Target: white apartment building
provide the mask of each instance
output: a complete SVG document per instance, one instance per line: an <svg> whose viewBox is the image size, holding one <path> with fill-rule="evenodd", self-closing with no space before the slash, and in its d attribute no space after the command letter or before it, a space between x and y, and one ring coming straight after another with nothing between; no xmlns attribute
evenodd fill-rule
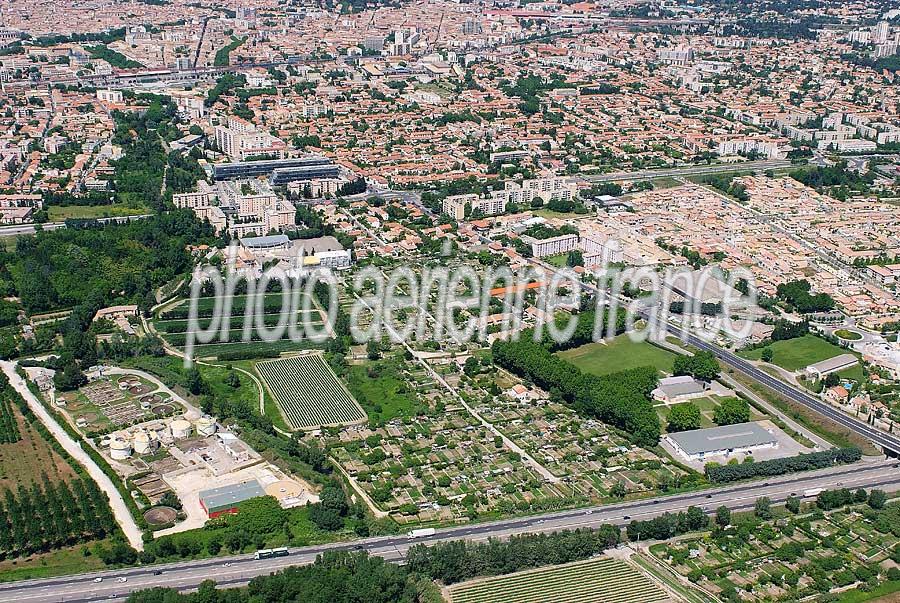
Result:
<svg viewBox="0 0 900 603"><path fill-rule="evenodd" d="M266 132L258 130L254 124L242 119L230 116L224 118L224 123L215 127L216 144L221 151L231 158L242 161L250 157L262 155L283 158L288 146L280 139Z"/></svg>
<svg viewBox="0 0 900 603"><path fill-rule="evenodd" d="M693 50L689 47L681 45L674 48L669 48L659 49L657 52L657 57L661 62L672 65L686 65L692 61L694 56Z"/></svg>
<svg viewBox="0 0 900 603"><path fill-rule="evenodd" d="M96 95L97 99L101 102L112 104L121 104L124 100L123 92L119 90L103 89L97 90Z"/></svg>
<svg viewBox="0 0 900 603"><path fill-rule="evenodd" d="M469 205L472 211L479 210L484 215L488 216L501 214L505 212L508 204L513 203L520 205L530 205L533 200L538 197L545 202L557 199L573 199L577 193L577 187L572 179L555 177L549 178L526 180L520 184L513 181L506 181L502 190L492 191L487 198L483 198L476 194L451 195L445 198L442 205L443 212L456 220L465 219L465 205Z"/></svg>
<svg viewBox="0 0 900 603"><path fill-rule="evenodd" d="M623 251L617 241L613 241L608 237L599 233L581 234L579 241L579 246L583 253L585 266L592 266L605 264L622 263L624 259Z"/></svg>
<svg viewBox="0 0 900 603"><path fill-rule="evenodd" d="M539 197L545 202L558 199L568 200L574 198L577 193L577 188L573 180L567 178L555 177L529 180L522 181L521 185L512 181L506 181L504 190L499 192L505 196L505 203L530 204L535 197Z"/></svg>
<svg viewBox="0 0 900 603"><path fill-rule="evenodd" d="M506 208L506 198L500 190L500 194L494 193L490 198L483 198L476 194L465 194L448 196L443 200L442 205L443 212L455 220L463 220L466 216L466 206L468 205L470 209L469 215L477 210L484 215L495 215L502 214Z"/></svg>
<svg viewBox="0 0 900 603"><path fill-rule="evenodd" d="M531 246L532 256L538 258L567 253L576 249L579 238L577 234L566 234L539 240L529 236L523 236L522 241Z"/></svg>
<svg viewBox="0 0 900 603"><path fill-rule="evenodd" d="M720 142L717 147L717 155L724 156L756 152L770 159L777 159L784 158L785 154L777 142L773 141L750 139L733 139Z"/></svg>
<svg viewBox="0 0 900 603"><path fill-rule="evenodd" d="M173 93L172 98L177 108L180 115L191 120L198 120L204 117L206 113L206 109L203 98L192 94L178 93Z"/></svg>
<svg viewBox="0 0 900 603"><path fill-rule="evenodd" d="M198 191L194 192L182 193L174 194L172 199L175 206L179 208L189 208L195 210L212 206L212 202L216 197L216 193L210 185L204 180L198 181Z"/></svg>

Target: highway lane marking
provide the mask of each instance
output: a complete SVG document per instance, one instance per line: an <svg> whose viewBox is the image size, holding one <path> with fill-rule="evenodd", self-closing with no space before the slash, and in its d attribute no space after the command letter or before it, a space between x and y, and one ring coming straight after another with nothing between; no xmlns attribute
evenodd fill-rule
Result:
<svg viewBox="0 0 900 603"><path fill-rule="evenodd" d="M553 517L531 520L527 519L501 525L487 524L463 530L467 534L479 534L467 540L483 540L500 535L513 534L523 530L538 532L557 530L618 520L630 511L632 516L655 515L682 509L681 498L663 498L656 504L646 500L634 508L630 505L617 508L593 510L589 516L584 509ZM766 487L754 485L711 493L711 498L698 498L706 495L703 491L687 496L684 502L695 501L709 505L754 499L764 495L784 495L797 483L812 487L845 487L881 477L880 473L891 466L893 462L878 462L861 468L775 482ZM216 571L211 575L220 576L244 573L258 575L261 570L278 569L310 562L322 550L348 547L347 542L331 545L293 554L274 566L269 559L262 568L259 561L249 557L170 567L166 578L160 579L152 574L153 569L125 571L132 579L131 585L142 585L149 580L150 584L195 579L194 572L223 563L239 563L231 572ZM390 553L392 549L402 556L404 551L423 541L400 541L396 538L387 537L381 542L372 542L365 545L368 550L385 554ZM19 599L35 599L45 593L25 594L36 587L45 592L54 585L37 582L25 585L12 583L2 590L17 592ZM85 586L98 591L98 584L92 582L93 578L87 577L79 580L61 582L62 590L73 595L83 591ZM457 539L457 534L451 532L423 542L432 543ZM867 485L871 487L884 484L894 485L900 481L900 475L896 479ZM109 583L103 590L118 588L116 584ZM117 573L111 569L109 578L114 579ZM749 494L741 495L745 490Z"/></svg>

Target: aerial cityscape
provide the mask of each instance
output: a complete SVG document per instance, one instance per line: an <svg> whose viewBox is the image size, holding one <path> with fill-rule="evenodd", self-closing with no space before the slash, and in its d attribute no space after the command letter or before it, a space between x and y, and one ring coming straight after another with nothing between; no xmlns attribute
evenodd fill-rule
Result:
<svg viewBox="0 0 900 603"><path fill-rule="evenodd" d="M175 603L622 603L900 602L900 5L890 0L2 0L0 18L0 601Z"/></svg>

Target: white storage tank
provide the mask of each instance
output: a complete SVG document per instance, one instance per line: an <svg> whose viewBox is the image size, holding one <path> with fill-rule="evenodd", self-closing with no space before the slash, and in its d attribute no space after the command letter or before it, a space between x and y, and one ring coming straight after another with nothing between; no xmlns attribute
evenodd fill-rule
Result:
<svg viewBox="0 0 900 603"><path fill-rule="evenodd" d="M151 452L151 443L149 434L145 431L142 430L135 433L132 440L134 448L134 452L138 454L147 454Z"/></svg>
<svg viewBox="0 0 900 603"><path fill-rule="evenodd" d="M216 424L214 420L204 416L196 421L195 426L197 434L205 437L213 435L216 431Z"/></svg>
<svg viewBox="0 0 900 603"><path fill-rule="evenodd" d="M172 437L176 439L181 439L189 437L191 434L191 424L187 420L181 419L176 419L171 422L170 426L172 433Z"/></svg>
<svg viewBox="0 0 900 603"><path fill-rule="evenodd" d="M115 460L123 460L129 458L132 453L132 444L124 440L116 439L111 441L110 446L110 457Z"/></svg>

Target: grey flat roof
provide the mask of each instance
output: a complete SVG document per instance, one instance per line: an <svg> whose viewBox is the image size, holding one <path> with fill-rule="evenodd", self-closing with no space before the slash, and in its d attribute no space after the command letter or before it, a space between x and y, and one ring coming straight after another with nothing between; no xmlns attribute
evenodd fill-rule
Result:
<svg viewBox="0 0 900 603"><path fill-rule="evenodd" d="M207 511L228 507L249 499L266 495L264 491L257 480L252 480L238 484L219 487L202 491L198 494L200 499Z"/></svg>
<svg viewBox="0 0 900 603"><path fill-rule="evenodd" d="M680 449L690 456L705 453L711 453L736 448L744 448L772 443L776 441L776 437L754 422L749 422L725 426L694 430L668 434L668 438L677 444Z"/></svg>
<svg viewBox="0 0 900 603"><path fill-rule="evenodd" d="M821 373L825 373L832 372L839 369L856 364L858 362L857 357L852 354L846 353L809 365L806 370L812 370Z"/></svg>
<svg viewBox="0 0 900 603"><path fill-rule="evenodd" d="M332 236L324 236L308 239L300 239L294 240L293 244L295 248L303 248L306 253L317 253L327 251L341 251L345 249L336 238Z"/></svg>
<svg viewBox="0 0 900 603"><path fill-rule="evenodd" d="M667 396L672 397L700 393L702 393L705 389L702 383L692 381L690 382L662 384L659 387Z"/></svg>
<svg viewBox="0 0 900 603"><path fill-rule="evenodd" d="M271 235L255 237L246 237L239 239L242 245L248 248L268 248L288 244L289 238L283 234L278 234L276 235Z"/></svg>

